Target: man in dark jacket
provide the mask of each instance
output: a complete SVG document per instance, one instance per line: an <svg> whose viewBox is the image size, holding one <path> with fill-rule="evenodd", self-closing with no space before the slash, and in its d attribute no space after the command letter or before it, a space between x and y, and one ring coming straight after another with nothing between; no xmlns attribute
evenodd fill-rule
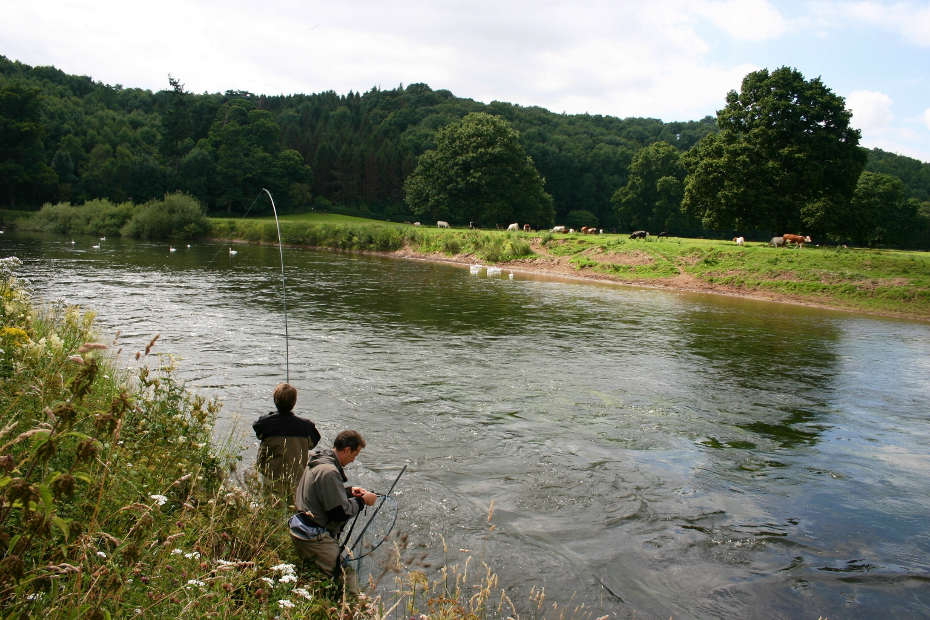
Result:
<svg viewBox="0 0 930 620"><path fill-rule="evenodd" d="M305 560L314 561L321 570L338 578L341 574L349 591L358 594L357 578L351 568L343 566L340 556L341 549L338 541L342 530L348 520L358 514L360 510L375 503L377 495L359 487L345 488L347 478L343 468L354 461L366 444L361 435L355 430L344 430L338 434L331 449L319 449L312 452L297 487L295 503L299 512L292 517L289 523L290 531L298 556Z"/></svg>
<svg viewBox="0 0 930 620"><path fill-rule="evenodd" d="M252 426L260 442L256 467L262 475L265 486L280 496L289 499L300 477L307 462L309 451L316 446L321 437L313 422L294 414L293 410L297 396L297 390L288 383L280 383L274 391L274 400L277 411L260 417Z"/></svg>

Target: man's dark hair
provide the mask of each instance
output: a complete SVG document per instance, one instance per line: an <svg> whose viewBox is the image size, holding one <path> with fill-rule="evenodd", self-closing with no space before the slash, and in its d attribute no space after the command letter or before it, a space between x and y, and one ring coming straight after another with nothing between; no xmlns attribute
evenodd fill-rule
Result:
<svg viewBox="0 0 930 620"><path fill-rule="evenodd" d="M334 449L338 451L348 447L354 450L365 447L366 443L360 433L354 430L344 430L339 433L335 439L333 445Z"/></svg>
<svg viewBox="0 0 930 620"><path fill-rule="evenodd" d="M274 402L276 407L279 412L286 413L292 411L297 399L297 389L287 383L281 383L276 386L274 393Z"/></svg>

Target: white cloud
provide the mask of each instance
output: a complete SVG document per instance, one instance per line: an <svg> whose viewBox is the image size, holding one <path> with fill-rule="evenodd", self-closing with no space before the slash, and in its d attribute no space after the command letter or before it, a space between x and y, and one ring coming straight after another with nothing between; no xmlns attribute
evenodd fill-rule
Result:
<svg viewBox="0 0 930 620"><path fill-rule="evenodd" d="M890 124L894 117L892 110L893 100L887 95L880 92L864 90L852 92L846 99L847 107L853 112L852 124L863 131L863 134L885 130Z"/></svg>
<svg viewBox="0 0 930 620"><path fill-rule="evenodd" d="M924 110L922 117L924 123L928 130L930 130L930 108L928 108Z"/></svg>
<svg viewBox="0 0 930 620"><path fill-rule="evenodd" d="M701 3L694 7L696 13L701 15L736 39L755 41L776 38L784 33L786 29L786 21L776 7L766 0L721 0Z"/></svg>
<svg viewBox="0 0 930 620"><path fill-rule="evenodd" d="M910 43L922 47L930 47L930 7L926 3L900 2L889 4L877 2L859 2L852 4L839 4L840 9L849 15L867 24L876 26L896 32L907 39Z"/></svg>

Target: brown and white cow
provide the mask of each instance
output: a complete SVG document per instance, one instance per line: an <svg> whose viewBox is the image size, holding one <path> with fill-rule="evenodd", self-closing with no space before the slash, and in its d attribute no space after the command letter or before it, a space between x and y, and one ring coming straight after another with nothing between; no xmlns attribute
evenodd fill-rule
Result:
<svg viewBox="0 0 930 620"><path fill-rule="evenodd" d="M803 247L804 243L811 243L812 241L810 236L806 235L783 234L782 236L784 240L786 245L789 243L794 243L799 247Z"/></svg>

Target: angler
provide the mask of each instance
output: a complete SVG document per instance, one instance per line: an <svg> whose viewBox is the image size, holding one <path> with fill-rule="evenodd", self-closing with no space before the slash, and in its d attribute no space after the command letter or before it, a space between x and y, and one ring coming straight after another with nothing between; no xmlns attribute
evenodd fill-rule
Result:
<svg viewBox="0 0 930 620"><path fill-rule="evenodd" d="M334 577L340 577L350 593L359 594L356 572L344 563L341 557L340 535L346 523L366 506L372 506L377 498L375 494L360 487L344 488L348 479L343 468L353 462L366 445L362 436L355 430L344 430L338 434L331 449L316 449L311 453L296 490L295 503L298 511L289 521L290 533L298 555L302 560L314 562L326 574L335 573Z"/></svg>

